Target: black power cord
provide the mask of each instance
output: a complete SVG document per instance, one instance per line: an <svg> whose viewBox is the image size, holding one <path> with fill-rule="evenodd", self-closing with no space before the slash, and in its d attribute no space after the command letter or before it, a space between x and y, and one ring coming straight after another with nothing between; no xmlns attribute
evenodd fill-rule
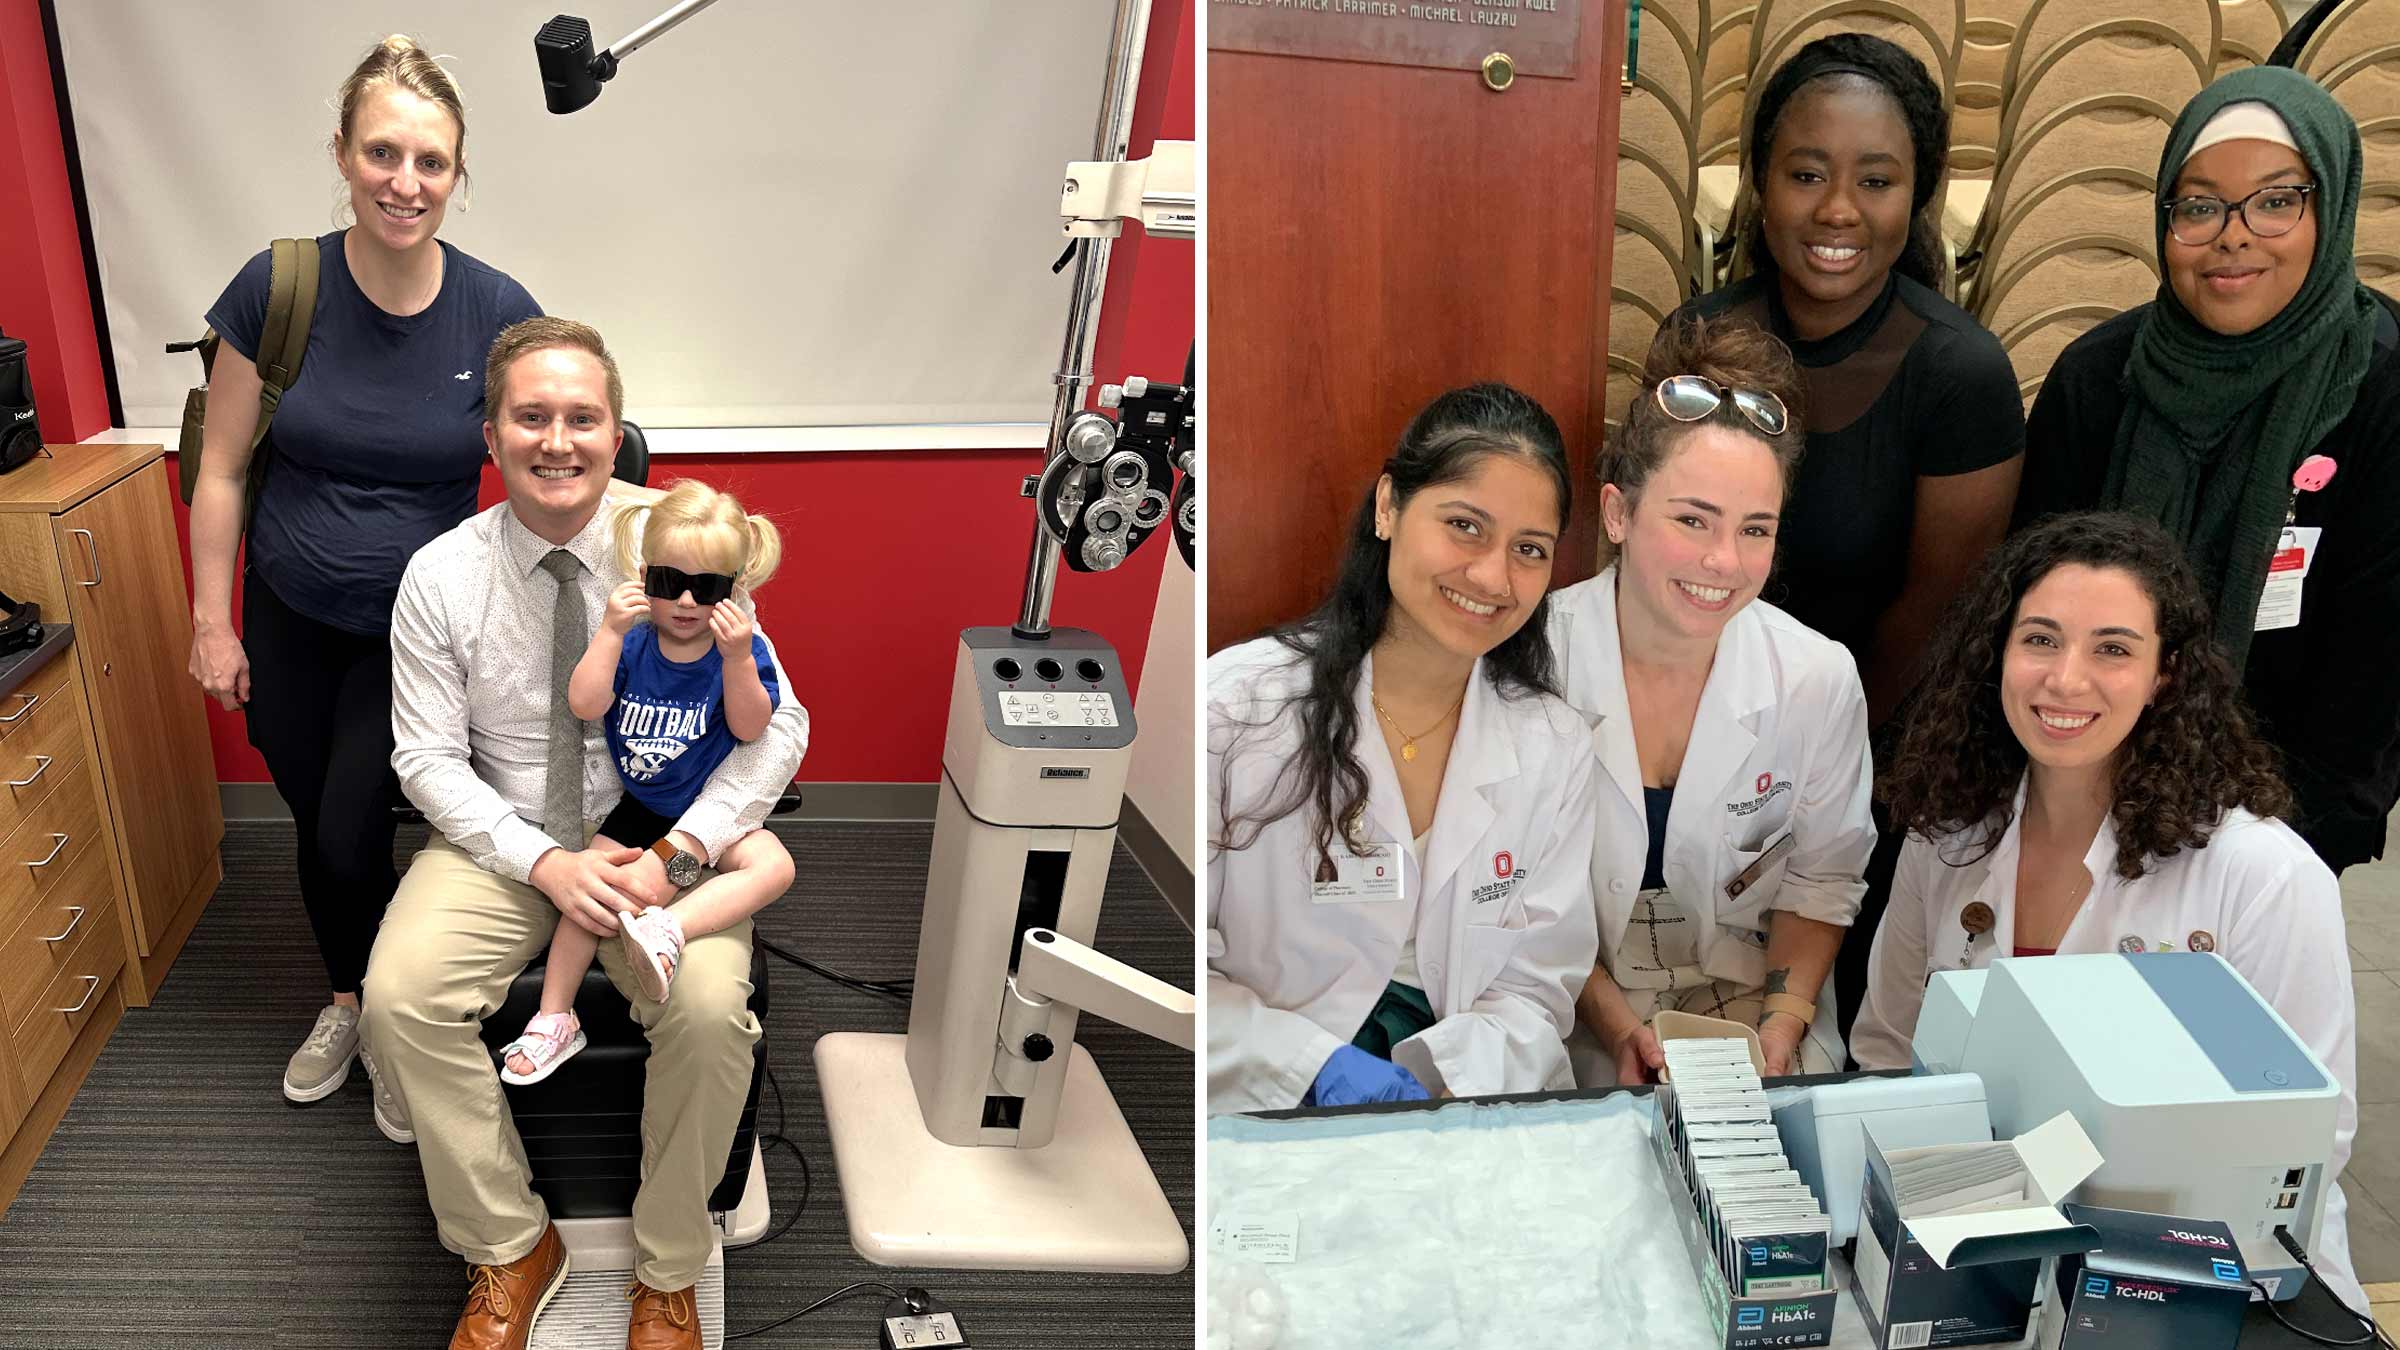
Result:
<svg viewBox="0 0 2400 1350"><path fill-rule="evenodd" d="M779 1328L799 1318L831 1305L866 1294L881 1293L893 1299L903 1299L907 1297L901 1290L878 1281L860 1281L838 1290L795 1312L761 1326L727 1334L723 1339L730 1341L762 1334Z"/></svg>
<svg viewBox="0 0 2400 1350"><path fill-rule="evenodd" d="M785 1099L770 1064L764 1067L767 1087L775 1098L776 1126L772 1132L757 1136L762 1151L761 1166L766 1152L779 1144L790 1151L802 1168L802 1188L798 1202L781 1225L757 1242L727 1251L728 1258L764 1247L788 1233L802 1216L813 1192L813 1176L804 1152L785 1132L787 1123ZM725 1342L762 1335L818 1310L871 1293L881 1293L912 1308L929 1297L921 1290L904 1291L879 1281L859 1281L825 1296L800 1309L768 1323L724 1335Z"/></svg>
<svg viewBox="0 0 2400 1350"><path fill-rule="evenodd" d="M2336 1305L2365 1328L2365 1334L2349 1339L2335 1339L2301 1328L2285 1317L2263 1284L2253 1279L2252 1284L2263 1297L2268 1311L2285 1329L2312 1342L2324 1345L2346 1347L2378 1344L2388 1350L2394 1350L2394 1341L2372 1317L2351 1307L2327 1284L2325 1289ZM2301 1265L2311 1278L2322 1281L2305 1251L2286 1228L2279 1227L2274 1231L2278 1241Z"/></svg>
<svg viewBox="0 0 2400 1350"><path fill-rule="evenodd" d="M907 1006L913 996L913 979L871 980L846 974L799 955L754 934L753 941L758 947L774 957L835 983L859 992Z"/></svg>
<svg viewBox="0 0 2400 1350"><path fill-rule="evenodd" d="M785 1147L799 1163L802 1171L802 1190L799 1199L782 1225L758 1241L729 1251L728 1256L744 1253L765 1246L786 1234L797 1222L805 1210L813 1191L813 1175L805 1156L796 1143L785 1134L785 1106L779 1083L770 1064L764 1066L767 1085L774 1095L777 1114L775 1131L757 1136L763 1168L765 1153L777 1145Z"/></svg>

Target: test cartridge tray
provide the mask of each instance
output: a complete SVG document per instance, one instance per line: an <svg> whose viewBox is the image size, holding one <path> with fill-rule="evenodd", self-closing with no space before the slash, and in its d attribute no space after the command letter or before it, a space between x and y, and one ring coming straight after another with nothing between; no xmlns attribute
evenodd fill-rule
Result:
<svg viewBox="0 0 2400 1350"><path fill-rule="evenodd" d="M1829 1345L1833 1334L1837 1293L1831 1288L1816 1293L1762 1297L1734 1297L1716 1262L1695 1205L1663 1131L1653 1121L1651 1153L1695 1273L1704 1303L1721 1339L1722 1350L1763 1350L1770 1347L1819 1347Z"/></svg>

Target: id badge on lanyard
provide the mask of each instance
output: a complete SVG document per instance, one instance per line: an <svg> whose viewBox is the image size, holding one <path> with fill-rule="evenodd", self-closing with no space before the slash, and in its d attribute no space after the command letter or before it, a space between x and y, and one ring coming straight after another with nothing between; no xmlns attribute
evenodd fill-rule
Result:
<svg viewBox="0 0 2400 1350"><path fill-rule="evenodd" d="M2270 560L2268 577L2259 600L2254 631L2266 631L2296 627L2300 623L2304 582L2318 548L2322 531L2321 527L2286 526L2280 533L2275 552Z"/></svg>

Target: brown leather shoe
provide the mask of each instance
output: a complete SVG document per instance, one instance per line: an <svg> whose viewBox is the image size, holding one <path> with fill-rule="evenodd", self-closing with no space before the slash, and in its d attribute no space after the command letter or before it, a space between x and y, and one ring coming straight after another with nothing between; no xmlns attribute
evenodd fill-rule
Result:
<svg viewBox="0 0 2400 1350"><path fill-rule="evenodd" d="M624 1293L631 1303L627 1350L701 1350L703 1341L697 1313L694 1289L690 1288L669 1292L653 1289L636 1279Z"/></svg>
<svg viewBox="0 0 2400 1350"><path fill-rule="evenodd" d="M568 1273L568 1257L555 1224L547 1226L535 1248L520 1260L503 1266L471 1265L469 1297L450 1341L451 1350L526 1350L534 1323L545 1306L563 1285Z"/></svg>

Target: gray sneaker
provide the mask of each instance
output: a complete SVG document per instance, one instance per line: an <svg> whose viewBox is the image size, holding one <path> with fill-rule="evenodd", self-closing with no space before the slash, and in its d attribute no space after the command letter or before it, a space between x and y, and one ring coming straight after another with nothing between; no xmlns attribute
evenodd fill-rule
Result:
<svg viewBox="0 0 2400 1350"><path fill-rule="evenodd" d="M295 1103L316 1102L341 1088L359 1051L359 1009L353 1006L329 1005L322 1009L309 1036L290 1058L282 1086L285 1097Z"/></svg>
<svg viewBox="0 0 2400 1350"><path fill-rule="evenodd" d="M405 1105L379 1075L373 1059L362 1043L359 1047L359 1058L366 1069L373 1089L375 1123L381 1132L394 1143L406 1145L414 1143L416 1137Z"/></svg>

